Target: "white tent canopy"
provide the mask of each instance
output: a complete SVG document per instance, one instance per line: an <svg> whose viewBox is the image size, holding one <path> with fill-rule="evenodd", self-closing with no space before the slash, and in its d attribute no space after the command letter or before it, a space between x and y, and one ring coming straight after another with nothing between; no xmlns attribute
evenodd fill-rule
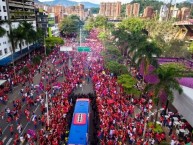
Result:
<svg viewBox="0 0 193 145"><path fill-rule="evenodd" d="M193 128L193 90L192 88L184 87L186 86L181 86L183 90L183 93L180 95L176 90L174 93L174 99L173 104L174 106L178 111L189 123Z"/></svg>
<svg viewBox="0 0 193 145"><path fill-rule="evenodd" d="M62 52L68 51L72 51L72 49L73 51L72 46L61 46L60 49L60 51L64 51Z"/></svg>
<svg viewBox="0 0 193 145"><path fill-rule="evenodd" d="M7 80L0 80L0 85L3 85L6 81Z"/></svg>

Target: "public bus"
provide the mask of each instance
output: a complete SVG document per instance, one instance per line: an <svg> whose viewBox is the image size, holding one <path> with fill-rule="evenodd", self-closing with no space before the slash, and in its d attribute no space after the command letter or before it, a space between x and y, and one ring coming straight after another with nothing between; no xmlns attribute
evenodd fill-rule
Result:
<svg viewBox="0 0 193 145"><path fill-rule="evenodd" d="M89 145L89 120L90 104L90 100L86 98L76 99L75 109L74 110L73 117L69 134L68 143L68 145Z"/></svg>

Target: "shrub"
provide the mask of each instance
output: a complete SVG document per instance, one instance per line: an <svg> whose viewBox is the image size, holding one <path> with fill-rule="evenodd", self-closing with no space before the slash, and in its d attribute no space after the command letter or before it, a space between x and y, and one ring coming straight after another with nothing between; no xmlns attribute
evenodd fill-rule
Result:
<svg viewBox="0 0 193 145"><path fill-rule="evenodd" d="M22 69L23 74L27 75L28 73L29 75L29 68L26 66L25 65Z"/></svg>
<svg viewBox="0 0 193 145"><path fill-rule="evenodd" d="M35 56L32 60L33 64L35 65L39 65L41 61L42 57L39 55Z"/></svg>
<svg viewBox="0 0 193 145"><path fill-rule="evenodd" d="M155 133L160 133L164 132L161 125L157 124L156 125L155 127L153 122L149 122L148 125L149 128L152 128L152 131Z"/></svg>

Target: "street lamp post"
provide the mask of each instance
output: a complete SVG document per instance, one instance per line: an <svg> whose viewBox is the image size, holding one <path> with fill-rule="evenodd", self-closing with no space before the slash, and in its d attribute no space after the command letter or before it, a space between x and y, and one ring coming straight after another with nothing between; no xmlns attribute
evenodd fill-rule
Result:
<svg viewBox="0 0 193 145"><path fill-rule="evenodd" d="M48 92L47 91L45 92L46 96L46 104L45 104L47 115L47 121L49 127L49 114L48 101Z"/></svg>
<svg viewBox="0 0 193 145"><path fill-rule="evenodd" d="M154 112L152 113L151 111L150 114L145 118L144 123L145 123L144 126L143 135L142 136L144 140L145 136L145 135L147 127L147 123L148 119L156 113L160 111L163 111L164 109L165 108L161 108L161 109Z"/></svg>
<svg viewBox="0 0 193 145"><path fill-rule="evenodd" d="M80 47L82 42L81 41L82 34L81 33L81 26L80 29Z"/></svg>
<svg viewBox="0 0 193 145"><path fill-rule="evenodd" d="M36 85L36 87L39 87L41 90L46 96L46 101L45 105L46 109L46 113L48 126L49 126L49 110L48 106L49 108L48 101L48 91L43 91L42 88L40 88L40 85Z"/></svg>

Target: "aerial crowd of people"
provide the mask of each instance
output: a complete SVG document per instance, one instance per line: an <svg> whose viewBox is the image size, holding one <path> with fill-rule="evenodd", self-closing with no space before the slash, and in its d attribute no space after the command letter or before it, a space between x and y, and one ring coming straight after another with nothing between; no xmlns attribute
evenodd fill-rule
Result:
<svg viewBox="0 0 193 145"><path fill-rule="evenodd" d="M150 94L146 94L137 99L130 95L125 94L122 86L117 83L117 77L104 68L104 62L103 58L100 54L104 47L97 37L98 31L94 30L90 32L89 38L82 44L91 48L92 53L79 53L75 51L69 52L60 52L59 46L55 48L50 55L44 57L39 65L32 65L30 60L27 56L22 60L17 62L15 67L16 73L15 77L12 67L4 68L4 73L0 76L8 81L5 87L0 89L0 99L2 103L6 105L8 100L10 99L7 94L8 90L13 91L15 86L22 84L21 88L17 97L12 102L12 106L6 107L4 111L1 112L1 119L6 121L9 125L10 136L14 138L14 145L17 145L18 143L27 142L31 145L38 143L40 145L48 145L46 144L58 145L62 143L67 143L70 123L72 117L74 101L69 97L73 92L77 88L92 80L94 91L95 101L92 105L94 113L98 118L97 122L94 122L97 133L97 138L93 138L92 144L111 145L117 145L132 144L141 145L158 144L165 140L167 135L166 132L154 133L152 128L147 127L148 129L144 131L145 126L148 114L153 108L153 102ZM163 114L160 118L161 123L169 127L173 126L170 122L172 115L166 119ZM177 136L170 132L172 143L177 144L175 145L181 144L178 139ZM25 66L29 68L29 75L21 75L21 69ZM76 46L76 43L70 39L66 39L65 46ZM31 124L31 129L25 130L24 124L22 124L23 120L27 123ZM44 51L40 50L33 53L34 56L38 54L43 55ZM0 135L3 136L2 129L0 130ZM39 77L36 81L36 85L34 78L36 78ZM4 143L1 139L0 145ZM169 120L167 124L165 120Z"/></svg>

